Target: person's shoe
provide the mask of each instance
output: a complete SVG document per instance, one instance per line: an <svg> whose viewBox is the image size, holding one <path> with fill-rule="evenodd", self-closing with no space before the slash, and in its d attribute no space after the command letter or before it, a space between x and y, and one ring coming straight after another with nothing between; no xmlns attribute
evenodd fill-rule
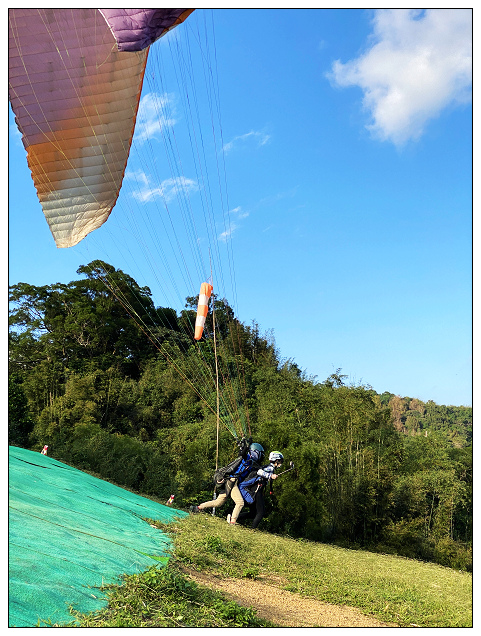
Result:
<svg viewBox="0 0 481 636"><path fill-rule="evenodd" d="M196 505L191 505L190 508L190 512L195 514L200 512L200 508Z"/></svg>
<svg viewBox="0 0 481 636"><path fill-rule="evenodd" d="M230 525L231 521L231 514L228 514L227 517L227 523L229 523Z"/></svg>

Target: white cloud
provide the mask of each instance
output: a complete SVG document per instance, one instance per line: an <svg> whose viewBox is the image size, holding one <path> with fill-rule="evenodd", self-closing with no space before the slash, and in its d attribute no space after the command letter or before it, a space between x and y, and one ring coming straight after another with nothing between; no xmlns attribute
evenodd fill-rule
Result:
<svg viewBox="0 0 481 636"><path fill-rule="evenodd" d="M146 175L141 169L135 171L129 170L127 170L125 174L125 179L138 181L137 182L137 183L142 185L143 186L148 186L149 181Z"/></svg>
<svg viewBox="0 0 481 636"><path fill-rule="evenodd" d="M156 186L151 185L149 177L142 170L138 170L134 172L126 172L125 179L135 180L137 183L137 189L132 192L132 196L136 199L142 202L148 202L161 197L165 202L171 202L180 192L187 196L198 189L196 182L183 176L166 179Z"/></svg>
<svg viewBox="0 0 481 636"><path fill-rule="evenodd" d="M238 219L243 219L248 217L249 216L249 212L244 212L241 206L237 206L237 207L230 210L229 214L236 216L237 216Z"/></svg>
<svg viewBox="0 0 481 636"><path fill-rule="evenodd" d="M224 145L223 150L226 153L230 152L236 146L250 142L256 142L257 147L265 145L269 140L271 136L261 132L251 131L245 134L234 137L231 141Z"/></svg>
<svg viewBox="0 0 481 636"><path fill-rule="evenodd" d="M471 98L472 50L472 13L470 9L382 9L376 11L373 24L372 44L365 53L343 65L338 59L333 65L330 77L340 87L359 86L364 91L363 105L371 113L372 121L367 127L379 139L401 144L411 139L419 139L429 120L439 115L448 105L468 102Z"/></svg>
<svg viewBox="0 0 481 636"><path fill-rule="evenodd" d="M165 128L173 127L177 121L172 117L174 103L173 95L165 93L162 95L155 93L148 93L141 98L135 128L135 139L137 143L142 143L149 139L154 138L162 134Z"/></svg>
<svg viewBox="0 0 481 636"><path fill-rule="evenodd" d="M236 223L230 222L229 220L229 227L217 237L221 242L226 242L231 239L234 233L240 226ZM238 206L232 209L227 213L239 221L244 219L249 216L249 212L243 211L242 206Z"/></svg>
<svg viewBox="0 0 481 636"><path fill-rule="evenodd" d="M225 231L221 233L218 237L220 241L226 242L227 240L231 239L234 232L239 227L235 224L230 224L229 228Z"/></svg>

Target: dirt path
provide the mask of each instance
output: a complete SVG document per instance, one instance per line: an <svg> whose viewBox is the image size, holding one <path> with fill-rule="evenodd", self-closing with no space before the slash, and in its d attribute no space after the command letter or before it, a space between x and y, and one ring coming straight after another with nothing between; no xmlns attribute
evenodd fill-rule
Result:
<svg viewBox="0 0 481 636"><path fill-rule="evenodd" d="M220 578L216 576L195 571L184 567L183 572L200 584L224 592L226 596L243 606L250 606L257 610L258 616L271 621L280 626L295 627L398 627L392 623L383 623L374 618L368 617L355 608L328 604L281 589L277 586L288 583L284 580L266 579L262 581L256 580Z"/></svg>

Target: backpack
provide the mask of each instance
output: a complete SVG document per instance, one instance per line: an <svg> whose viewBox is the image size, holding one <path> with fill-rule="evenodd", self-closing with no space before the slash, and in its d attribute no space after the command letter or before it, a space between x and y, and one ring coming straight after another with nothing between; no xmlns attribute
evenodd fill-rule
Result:
<svg viewBox="0 0 481 636"><path fill-rule="evenodd" d="M239 467L243 460L242 457L238 457L228 465L220 468L215 471L213 478L214 484L217 486L222 486L224 483L227 476L234 473Z"/></svg>
<svg viewBox="0 0 481 636"><path fill-rule="evenodd" d="M221 486L225 482L225 478L229 476L234 476L238 478L239 482L246 478L253 470L257 470L260 467L255 460L248 455L246 459L241 456L226 466L218 469L214 474L214 485Z"/></svg>

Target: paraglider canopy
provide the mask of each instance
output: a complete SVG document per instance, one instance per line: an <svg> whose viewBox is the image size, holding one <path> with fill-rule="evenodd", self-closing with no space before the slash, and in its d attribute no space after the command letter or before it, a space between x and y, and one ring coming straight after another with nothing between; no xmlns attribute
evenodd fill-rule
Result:
<svg viewBox="0 0 481 636"><path fill-rule="evenodd" d="M111 29L117 43L118 51L139 51L144 49L170 30L185 20L194 9L99 9Z"/></svg>
<svg viewBox="0 0 481 636"><path fill-rule="evenodd" d="M188 17L193 9L9 9L9 97L27 154L27 160L42 208L58 248L73 246L106 221L119 195L133 135L147 58L148 46Z"/></svg>

